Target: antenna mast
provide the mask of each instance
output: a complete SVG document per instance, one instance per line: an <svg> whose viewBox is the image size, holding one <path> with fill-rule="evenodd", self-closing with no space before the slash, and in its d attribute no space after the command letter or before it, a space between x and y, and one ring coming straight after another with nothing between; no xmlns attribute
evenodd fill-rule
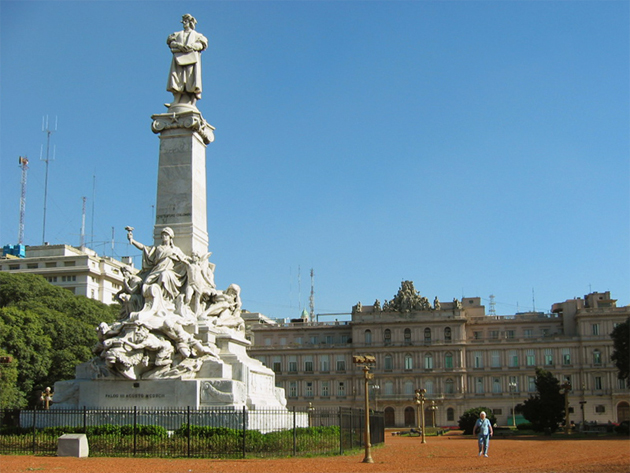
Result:
<svg viewBox="0 0 630 473"><path fill-rule="evenodd" d="M85 230L86 210L86 196L82 197L82 221L80 237L80 247L83 248L85 247Z"/></svg>
<svg viewBox="0 0 630 473"><path fill-rule="evenodd" d="M24 229L25 215L26 193L27 176L28 164L28 158L25 156L19 156L19 164L22 170L21 177L21 186L20 209L19 229L18 236L18 244L23 244L24 240Z"/></svg>
<svg viewBox="0 0 630 473"><path fill-rule="evenodd" d="M314 271L312 267L310 272L311 280L311 284L310 303L310 321L314 321Z"/></svg>
<svg viewBox="0 0 630 473"><path fill-rule="evenodd" d="M48 122L48 117L44 117L42 121L42 131L47 134L47 142L46 159L43 159L40 155L40 160L45 161L46 165L45 179L44 196L43 222L42 239L42 244L45 244L46 221L47 209L48 176L49 172L49 164L50 138L53 132L57 130L57 119L55 119L55 130L50 130Z"/></svg>
<svg viewBox="0 0 630 473"><path fill-rule="evenodd" d="M298 310L300 313L301 315L301 268L299 264L298 266Z"/></svg>
<svg viewBox="0 0 630 473"><path fill-rule="evenodd" d="M494 295L490 295L489 298L490 302L489 303L489 315L496 315L495 301L495 297Z"/></svg>
<svg viewBox="0 0 630 473"><path fill-rule="evenodd" d="M97 176L93 175L93 185L92 194L91 215L91 238L90 247L94 249L94 215L95 195L96 177Z"/></svg>

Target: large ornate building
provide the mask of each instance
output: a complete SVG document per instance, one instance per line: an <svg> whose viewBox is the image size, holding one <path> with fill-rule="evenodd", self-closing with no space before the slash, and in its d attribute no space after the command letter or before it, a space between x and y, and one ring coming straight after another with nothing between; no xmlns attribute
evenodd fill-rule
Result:
<svg viewBox="0 0 630 473"><path fill-rule="evenodd" d="M588 294L584 297L554 304L550 313L520 313L508 316L487 315L480 299L476 297L441 304L436 298L432 303L416 291L411 281L405 281L392 301L376 302L369 306L358 304L353 309L351 322L316 322L305 319L278 325L258 324L253 329L253 345L249 352L275 371L278 386L285 388L289 406L361 406L364 401L364 382L362 368L351 363L354 355L373 355L376 359L369 395L373 406L385 412L387 426L403 426L416 425L414 393L419 387L427 390L426 417L428 425L453 426L467 409L480 406L491 408L501 426L514 423L513 407L535 392L535 368L541 367L551 372L562 382L569 381L572 387L569 396L571 420L603 423L630 420L630 391L617 376L617 370L611 358L613 348L610 332L630 316L630 306L617 307L609 292Z"/></svg>

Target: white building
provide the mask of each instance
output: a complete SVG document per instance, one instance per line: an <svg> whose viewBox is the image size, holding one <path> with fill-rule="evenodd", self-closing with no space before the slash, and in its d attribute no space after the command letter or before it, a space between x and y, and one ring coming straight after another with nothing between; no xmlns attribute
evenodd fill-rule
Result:
<svg viewBox="0 0 630 473"><path fill-rule="evenodd" d="M8 255L0 257L0 271L38 274L46 278L50 283L68 290L77 295L81 295L108 304L115 302L114 296L122 287L123 276L122 267L133 268L133 263L131 257L123 257L123 261L104 256L100 256L94 251L86 247L78 248L66 245L44 245L42 246L27 246L24 259Z"/></svg>

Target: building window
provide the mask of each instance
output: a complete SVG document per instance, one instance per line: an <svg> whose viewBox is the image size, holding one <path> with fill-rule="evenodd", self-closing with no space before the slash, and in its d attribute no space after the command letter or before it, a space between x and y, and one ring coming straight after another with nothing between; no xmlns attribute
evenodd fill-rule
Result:
<svg viewBox="0 0 630 473"><path fill-rule="evenodd" d="M336 371L341 372L345 371L346 369L346 364L345 357L342 355L337 355L336 364Z"/></svg>
<svg viewBox="0 0 630 473"><path fill-rule="evenodd" d="M532 376L528 376L528 392L536 392L536 378Z"/></svg>
<svg viewBox="0 0 630 473"><path fill-rule="evenodd" d="M571 349L569 348L563 348L562 353L563 365L571 365Z"/></svg>
<svg viewBox="0 0 630 473"><path fill-rule="evenodd" d="M391 341L391 331L390 329L386 329L384 332L384 343L386 346L390 346L392 342Z"/></svg>
<svg viewBox="0 0 630 473"><path fill-rule="evenodd" d="M312 397L314 396L313 383L314 382L308 381L305 384L305 397Z"/></svg>
<svg viewBox="0 0 630 473"><path fill-rule="evenodd" d="M449 407L448 409L447 407L447 421L454 421L455 419L455 412L453 408Z"/></svg>
<svg viewBox="0 0 630 473"><path fill-rule="evenodd" d="M329 355L325 354L324 355L320 355L319 360L320 358L320 371L325 373L330 371Z"/></svg>
<svg viewBox="0 0 630 473"><path fill-rule="evenodd" d="M554 364L553 357L553 349L547 348L546 347L544 356L545 364L546 366L550 366Z"/></svg>
<svg viewBox="0 0 630 473"><path fill-rule="evenodd" d="M275 356L273 362L273 371L276 373L281 373L282 371L282 364L281 357L279 356Z"/></svg>
<svg viewBox="0 0 630 473"><path fill-rule="evenodd" d="M303 343L303 341L302 337L295 337L294 341L296 345L301 346Z"/></svg>
<svg viewBox="0 0 630 473"><path fill-rule="evenodd" d="M444 337L445 341L452 341L452 332L450 327L446 327L444 330Z"/></svg>
<svg viewBox="0 0 630 473"><path fill-rule="evenodd" d="M57 263L55 262L46 262L45 265L46 268L53 268L57 266Z"/></svg>
<svg viewBox="0 0 630 473"><path fill-rule="evenodd" d="M594 378L595 390L602 390L602 377L600 376L595 376Z"/></svg>
<svg viewBox="0 0 630 473"><path fill-rule="evenodd" d="M444 360L446 370L447 369L452 369L453 367L453 357L452 353L448 352L446 352Z"/></svg>
<svg viewBox="0 0 630 473"><path fill-rule="evenodd" d="M37 269L38 267L38 263L28 263L27 266L28 269Z"/></svg>
<svg viewBox="0 0 630 473"><path fill-rule="evenodd" d="M264 345L267 346L271 346L272 343L271 338L267 337L264 340Z"/></svg>
<svg viewBox="0 0 630 473"><path fill-rule="evenodd" d="M483 368L483 357L482 352L476 350L473 354L473 364L474 368Z"/></svg>
<svg viewBox="0 0 630 473"><path fill-rule="evenodd" d="M286 337L281 337L280 340L280 345L282 346L286 346L287 342L287 341Z"/></svg>
<svg viewBox="0 0 630 473"><path fill-rule="evenodd" d="M389 371L393 370L393 359L391 355L385 355L384 360L384 369L385 371Z"/></svg>
<svg viewBox="0 0 630 473"><path fill-rule="evenodd" d="M371 345L372 343L372 334L370 330L365 330L364 335L364 339L365 345Z"/></svg>
<svg viewBox="0 0 630 473"><path fill-rule="evenodd" d="M526 352L526 366L535 366L535 353L533 349L528 349Z"/></svg>
<svg viewBox="0 0 630 473"><path fill-rule="evenodd" d="M494 379L493 377L492 392L495 393L500 393L502 392L501 387L500 378L495 377Z"/></svg>
<svg viewBox="0 0 630 473"><path fill-rule="evenodd" d="M533 338L533 329L525 329L524 332L524 337L527 338Z"/></svg>
<svg viewBox="0 0 630 473"><path fill-rule="evenodd" d="M480 394L484 393L483 384L483 378L479 377L477 378L475 378L475 392L476 394Z"/></svg>
<svg viewBox="0 0 630 473"><path fill-rule="evenodd" d="M592 335L596 336L600 334L600 328L599 323L594 323L596 324L592 324Z"/></svg>
<svg viewBox="0 0 630 473"><path fill-rule="evenodd" d="M606 412L606 410L604 405L596 405L595 408L595 412L599 414L602 414Z"/></svg>
<svg viewBox="0 0 630 473"><path fill-rule="evenodd" d="M407 370L412 370L413 368L413 359L411 354L405 354L404 361L404 369Z"/></svg>
<svg viewBox="0 0 630 473"><path fill-rule="evenodd" d="M10 264L9 266L9 270L18 270L20 269L20 265L18 264Z"/></svg>
<svg viewBox="0 0 630 473"><path fill-rule="evenodd" d="M393 395L394 393L394 385L392 381L386 381L384 385L384 395Z"/></svg>
<svg viewBox="0 0 630 473"><path fill-rule="evenodd" d="M321 384L321 396L324 397L328 397L330 396L329 391L329 381L322 381Z"/></svg>
<svg viewBox="0 0 630 473"><path fill-rule="evenodd" d="M337 396L341 397L345 397L346 393L345 382L340 381L338 384Z"/></svg>
<svg viewBox="0 0 630 473"><path fill-rule="evenodd" d="M506 340L507 339L514 339L514 330L507 330L505 333Z"/></svg>
<svg viewBox="0 0 630 473"><path fill-rule="evenodd" d="M509 367L518 367L519 365L518 354L516 350L510 350L508 353L508 363Z"/></svg>
<svg viewBox="0 0 630 473"><path fill-rule="evenodd" d="M433 368L433 358L432 354L426 354L424 358L424 368L428 370L432 370Z"/></svg>
<svg viewBox="0 0 630 473"><path fill-rule="evenodd" d="M434 391L434 388L433 381L429 380L430 381L425 381L424 386L427 392L426 394L428 395L432 395Z"/></svg>
<svg viewBox="0 0 630 473"><path fill-rule="evenodd" d="M296 373L297 371L297 356L289 356L288 361L288 372L291 373Z"/></svg>
<svg viewBox="0 0 630 473"><path fill-rule="evenodd" d="M310 336L310 343L313 345L317 345L319 343L319 339L318 336L314 335L315 336Z"/></svg>
<svg viewBox="0 0 630 473"><path fill-rule="evenodd" d="M297 398L298 394L297 382L295 381L291 381L289 384L289 397L293 398Z"/></svg>
<svg viewBox="0 0 630 473"><path fill-rule="evenodd" d="M600 350L597 349L593 351L593 364L596 365L601 365L602 361L601 354Z"/></svg>
<svg viewBox="0 0 630 473"><path fill-rule="evenodd" d="M431 343L431 329L429 328L425 328L424 333L424 342L427 343Z"/></svg>
<svg viewBox="0 0 630 473"><path fill-rule="evenodd" d="M304 371L308 373L312 373L313 371L313 357L312 355L308 355L304 357Z"/></svg>
<svg viewBox="0 0 630 473"><path fill-rule="evenodd" d="M411 337L411 330L408 328L407 327L404 331L404 344L408 346L412 344Z"/></svg>
<svg viewBox="0 0 630 473"><path fill-rule="evenodd" d="M334 337L331 335L326 335L325 338L325 343L328 345L333 345L334 343Z"/></svg>
<svg viewBox="0 0 630 473"><path fill-rule="evenodd" d="M414 383L411 381L405 381L404 386L404 393L405 395L412 396L414 393Z"/></svg>
<svg viewBox="0 0 630 473"><path fill-rule="evenodd" d="M499 337L499 331L495 330L491 330L493 331L490 331L490 338L493 339L498 339Z"/></svg>
<svg viewBox="0 0 630 473"><path fill-rule="evenodd" d="M500 361L500 353L498 350L494 350L492 351L491 352L491 367L496 368L500 367L501 366Z"/></svg>
<svg viewBox="0 0 630 473"><path fill-rule="evenodd" d="M473 334L473 338L476 340L482 339L482 332L480 331L474 331Z"/></svg>
<svg viewBox="0 0 630 473"><path fill-rule="evenodd" d="M502 415L502 409L500 408L494 408L496 409L492 409L492 414L496 416L498 416Z"/></svg>
<svg viewBox="0 0 630 473"><path fill-rule="evenodd" d="M445 381L445 393L448 394L454 394L454 381L450 378Z"/></svg>
<svg viewBox="0 0 630 473"><path fill-rule="evenodd" d="M65 267L71 267L76 266L76 262L74 261L65 261L64 264Z"/></svg>

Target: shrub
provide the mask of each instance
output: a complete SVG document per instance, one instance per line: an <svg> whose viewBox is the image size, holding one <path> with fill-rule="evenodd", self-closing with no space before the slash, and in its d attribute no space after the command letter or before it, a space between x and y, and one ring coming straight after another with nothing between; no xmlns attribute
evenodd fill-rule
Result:
<svg viewBox="0 0 630 473"><path fill-rule="evenodd" d="M523 422L525 423L517 424L517 430L531 430L533 429L533 425L532 424L528 422Z"/></svg>

